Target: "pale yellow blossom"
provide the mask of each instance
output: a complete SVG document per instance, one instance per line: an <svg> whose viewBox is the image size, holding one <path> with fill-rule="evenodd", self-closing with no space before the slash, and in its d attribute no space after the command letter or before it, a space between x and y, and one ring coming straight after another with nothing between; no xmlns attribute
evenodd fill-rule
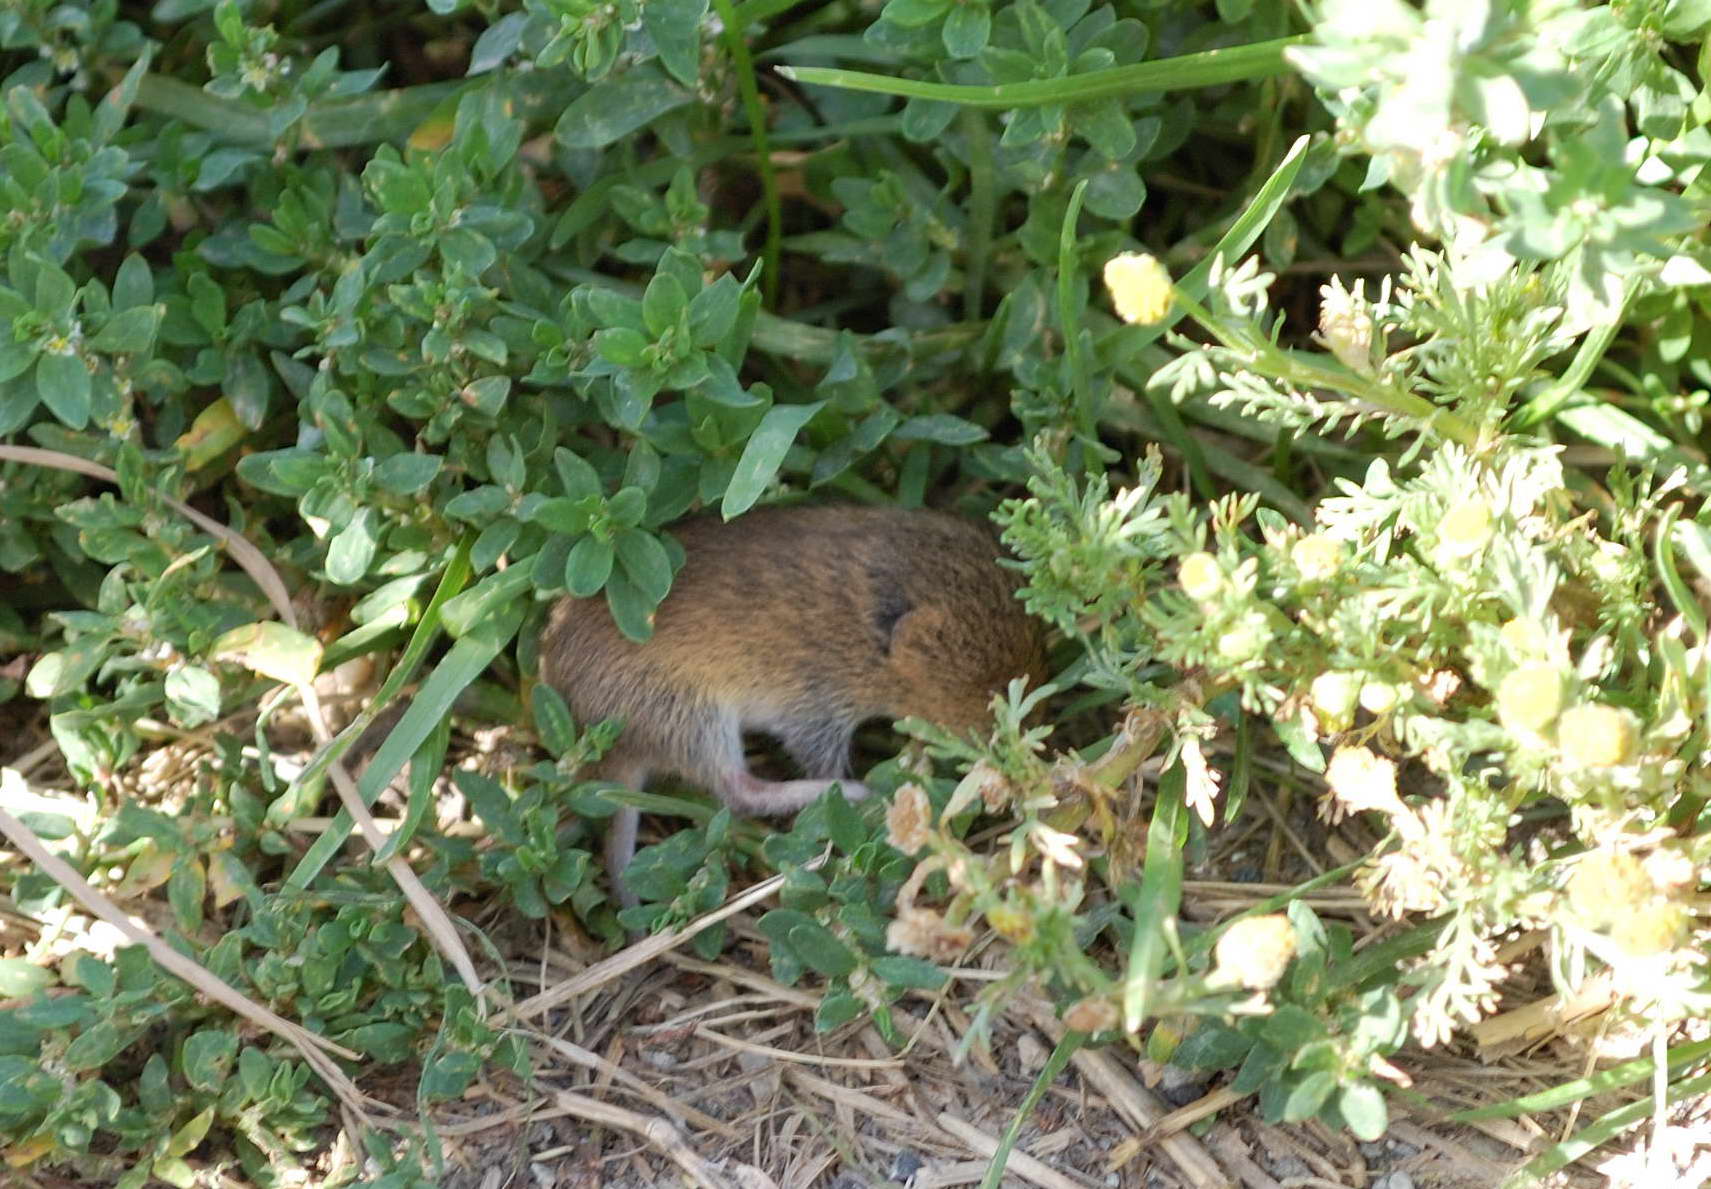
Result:
<svg viewBox="0 0 1711 1189"><path fill-rule="evenodd" d="M1119 317L1129 324L1150 325L1161 321L1169 314L1172 298L1172 285L1168 270L1153 255L1137 253L1123 253L1108 260L1104 267L1103 278Z"/></svg>

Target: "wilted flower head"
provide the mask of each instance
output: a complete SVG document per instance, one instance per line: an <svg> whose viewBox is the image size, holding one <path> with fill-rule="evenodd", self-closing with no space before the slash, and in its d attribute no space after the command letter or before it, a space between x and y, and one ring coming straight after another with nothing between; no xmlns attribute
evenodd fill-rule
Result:
<svg viewBox="0 0 1711 1189"><path fill-rule="evenodd" d="M1073 1030L1090 1034L1109 1031L1117 1027L1121 1017L1118 1008L1108 997L1089 997L1081 1000L1069 1008L1063 1018L1066 1026Z"/></svg>
<svg viewBox="0 0 1711 1189"><path fill-rule="evenodd" d="M1368 374L1373 372L1372 350L1374 327L1370 306L1365 297L1365 280L1357 281L1352 291L1345 288L1340 277L1334 277L1320 289L1321 305L1319 324L1319 337L1341 363L1353 370Z"/></svg>
<svg viewBox="0 0 1711 1189"><path fill-rule="evenodd" d="M887 929L887 947L895 952L941 962L953 960L972 944L974 932L965 925L950 925L937 911L916 907L901 908Z"/></svg>
<svg viewBox="0 0 1711 1189"><path fill-rule="evenodd" d="M909 783L898 789L887 812L887 831L890 844L905 855L914 855L926 845L930 837L931 807L925 790L919 784Z"/></svg>
<svg viewBox="0 0 1711 1189"><path fill-rule="evenodd" d="M1336 750L1326 770L1326 780L1332 794L1340 806L1347 812L1378 811L1396 820L1409 817L1409 811L1397 796L1396 763L1363 747L1341 747Z"/></svg>
<svg viewBox="0 0 1711 1189"><path fill-rule="evenodd" d="M1126 323L1148 325L1162 321L1170 311L1172 292L1170 275L1161 262L1149 254L1123 253L1108 260L1103 271L1104 280L1118 314Z"/></svg>
<svg viewBox="0 0 1711 1189"><path fill-rule="evenodd" d="M1277 984L1295 954L1297 946L1295 931L1287 917L1279 913L1238 920L1219 939L1214 948L1213 980L1233 983L1249 990L1263 990Z"/></svg>

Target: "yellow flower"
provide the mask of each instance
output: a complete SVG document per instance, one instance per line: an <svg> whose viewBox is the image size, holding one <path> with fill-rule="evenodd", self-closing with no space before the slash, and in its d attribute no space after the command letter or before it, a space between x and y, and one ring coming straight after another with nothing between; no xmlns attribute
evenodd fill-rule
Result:
<svg viewBox="0 0 1711 1189"><path fill-rule="evenodd" d="M1687 920L1685 912L1681 906L1663 901L1656 901L1611 922L1609 935L1630 954L1637 957L1666 953L1676 948L1682 941Z"/></svg>
<svg viewBox="0 0 1711 1189"><path fill-rule="evenodd" d="M1611 767L1629 762L1634 756L1638 741L1638 723L1629 711L1599 703L1585 703L1571 708L1560 715L1557 727L1558 750L1564 762L1573 767Z"/></svg>
<svg viewBox="0 0 1711 1189"><path fill-rule="evenodd" d="M1387 714L1397 706L1400 695L1396 687L1391 683L1369 681L1362 685L1359 694L1359 702L1362 708L1375 715Z"/></svg>
<svg viewBox="0 0 1711 1189"><path fill-rule="evenodd" d="M1226 660L1237 664L1250 661L1262 655L1272 639L1272 633L1263 616L1253 613L1244 616L1228 630L1221 634L1216 642L1219 656Z"/></svg>
<svg viewBox="0 0 1711 1189"><path fill-rule="evenodd" d="M1178 579L1183 590L1189 597L1198 601L1207 601L1215 597L1224 586L1224 576L1217 560L1212 554L1203 551L1189 554L1179 562Z"/></svg>
<svg viewBox="0 0 1711 1189"><path fill-rule="evenodd" d="M987 910L986 915L987 921L993 930L1012 944L1024 944L1034 936L1034 922L1032 916L1022 908L1010 903L1001 903Z"/></svg>
<svg viewBox="0 0 1711 1189"><path fill-rule="evenodd" d="M1362 682L1361 674L1349 672L1329 671L1316 676L1310 686L1309 696L1321 730L1327 733L1341 732L1352 725Z"/></svg>
<svg viewBox="0 0 1711 1189"><path fill-rule="evenodd" d="M1154 256L1137 253L1123 253L1108 260L1103 271L1104 280L1118 314L1126 323L1148 325L1162 321L1171 310L1172 286L1169 272Z"/></svg>
<svg viewBox="0 0 1711 1189"><path fill-rule="evenodd" d="M1467 557L1483 549L1493 536L1493 515L1490 503L1481 497L1475 497L1450 505L1437 524L1438 553L1451 558Z"/></svg>
<svg viewBox="0 0 1711 1189"><path fill-rule="evenodd" d="M1512 729L1520 728L1533 732L1542 732L1556 719L1563 706L1563 678L1561 672L1551 665L1535 663L1521 666L1507 674L1498 687L1496 703L1500 720Z"/></svg>
<svg viewBox="0 0 1711 1189"><path fill-rule="evenodd" d="M1322 581L1334 575L1340 566L1342 558L1342 548L1338 542L1321 534L1311 534L1300 539L1291 546L1290 553L1291 560L1304 579L1311 581Z"/></svg>
<svg viewBox="0 0 1711 1189"><path fill-rule="evenodd" d="M1518 662L1545 655L1550 642L1545 629L1537 620L1517 617L1504 623L1500 629L1500 637L1510 657Z"/></svg>
<svg viewBox="0 0 1711 1189"><path fill-rule="evenodd" d="M1575 916L1590 927L1597 928L1632 916L1655 898L1655 887L1640 861L1628 852L1597 850L1582 856L1569 877L1566 887L1570 907Z"/></svg>
<svg viewBox="0 0 1711 1189"><path fill-rule="evenodd" d="M1243 919L1235 923L1220 937L1214 948L1214 981L1236 984L1250 990L1263 990L1274 985L1282 976L1296 952L1296 936L1292 924L1281 913Z"/></svg>

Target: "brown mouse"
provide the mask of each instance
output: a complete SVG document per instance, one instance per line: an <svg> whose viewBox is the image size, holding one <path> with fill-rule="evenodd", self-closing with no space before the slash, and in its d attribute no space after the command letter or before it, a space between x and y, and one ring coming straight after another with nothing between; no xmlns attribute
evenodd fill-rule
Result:
<svg viewBox="0 0 1711 1189"><path fill-rule="evenodd" d="M946 513L885 507L819 506L764 508L729 522L703 515L670 527L687 557L655 618L652 639L638 644L619 633L603 598L564 598L552 609L541 639L541 673L583 725L611 717L625 721L619 740L591 775L638 790L657 776L677 775L708 790L737 812L760 815L789 814L817 799L834 780L853 801L869 791L848 777L851 735L864 719L917 716L958 731L990 723L990 699L1017 676L1045 677L1042 631L1014 596L1020 577L997 563L1002 550L989 525ZM802 770L803 779L769 782L750 773L742 747L745 730L775 736ZM606 863L621 902L636 903L620 877L635 851L638 813L626 807L607 827Z"/></svg>

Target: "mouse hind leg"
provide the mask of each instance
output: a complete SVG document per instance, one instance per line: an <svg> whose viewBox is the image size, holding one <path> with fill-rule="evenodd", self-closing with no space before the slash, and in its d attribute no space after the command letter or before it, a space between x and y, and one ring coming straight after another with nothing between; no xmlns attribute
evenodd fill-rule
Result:
<svg viewBox="0 0 1711 1189"><path fill-rule="evenodd" d="M842 718L827 717L803 721L780 728L777 733L786 750L806 777L841 780L849 775L849 752L854 724Z"/></svg>
<svg viewBox="0 0 1711 1189"><path fill-rule="evenodd" d="M620 805L604 826L603 860L614 896L621 907L635 907L640 900L624 882L623 873L633 858L636 848L640 812L632 806ZM620 744L588 774L588 779L608 781L636 791L642 791L650 776L647 766Z"/></svg>
<svg viewBox="0 0 1711 1189"><path fill-rule="evenodd" d="M870 794L865 786L848 778L849 745L854 725L845 720L830 716L782 726L767 724L808 778L785 781L766 781L751 775L742 756L740 730L734 717L730 723L729 745L735 756L735 765L725 767L715 788L721 799L735 810L754 815L781 815L794 812L817 800L834 780L838 782L847 800L858 800Z"/></svg>

